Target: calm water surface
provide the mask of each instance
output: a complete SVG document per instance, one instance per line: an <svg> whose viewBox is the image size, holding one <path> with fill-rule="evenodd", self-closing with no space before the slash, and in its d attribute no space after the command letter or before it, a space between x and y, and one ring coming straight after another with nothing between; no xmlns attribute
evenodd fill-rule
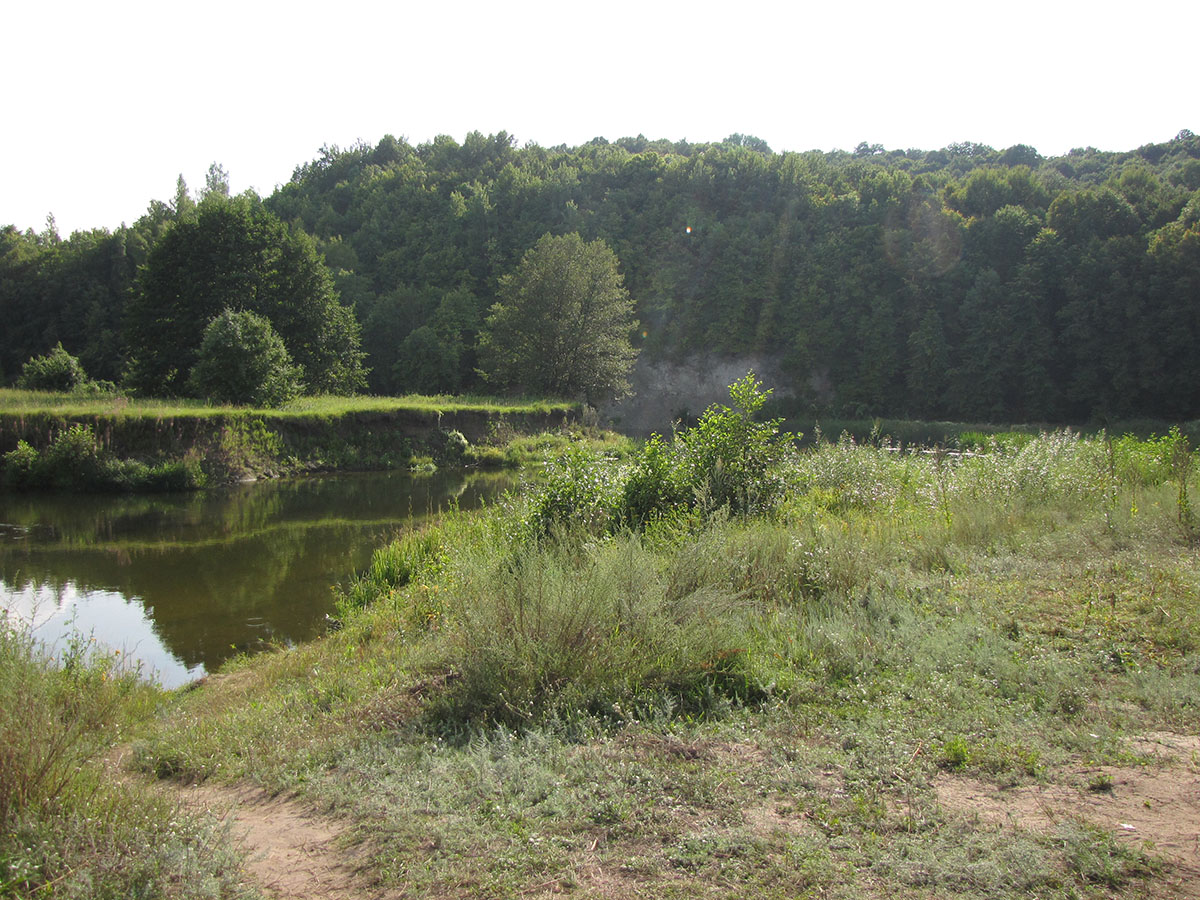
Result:
<svg viewBox="0 0 1200 900"><path fill-rule="evenodd" d="M319 635L332 608L333 587L367 566L373 549L451 503L472 509L512 485L511 476L452 473L418 477L400 473L369 473L254 483L224 490L179 495L113 496L33 494L0 496L0 607L32 624L36 636L52 647L62 646L74 633L124 653L167 686L177 686L214 669L232 655L273 642L296 643Z"/></svg>

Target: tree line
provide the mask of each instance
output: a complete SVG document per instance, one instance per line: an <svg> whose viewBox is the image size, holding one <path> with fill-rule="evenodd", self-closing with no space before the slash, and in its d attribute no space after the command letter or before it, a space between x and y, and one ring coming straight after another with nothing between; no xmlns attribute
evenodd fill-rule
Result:
<svg viewBox="0 0 1200 900"><path fill-rule="evenodd" d="M325 149L268 198L227 198L215 176L195 202L181 180L173 202L155 202L134 226L73 234L0 231L0 373L11 382L25 360L61 342L95 378L131 381L146 389L187 377L178 356L154 370L146 349L163 343L153 330L187 316L214 317L225 307L154 292L147 266L208 204L243 205L258 228L303 245L323 312L337 321L316 331L333 342L327 347L283 334L314 310L292 310L293 324L278 325L268 301L245 307L271 321L298 365L333 366L321 389L359 383L381 393L490 390L505 367L494 353L516 341L493 338L518 292L522 261L547 234L611 250L638 323L633 343L652 360L702 354L768 356L792 377L788 388L812 411L992 420L1065 421L1132 414L1187 419L1200 415L1200 387L1192 361L1200 344L1200 138L1185 130L1171 140L1116 154L1088 148L1050 159L1023 145L1000 150L967 142L932 151L892 150L864 143L851 152L775 153L758 138L740 135L710 145L628 138L569 147L520 146L505 132L413 144L388 136L377 144ZM198 350L203 321L186 326ZM178 249L179 261L200 255L191 244Z"/></svg>

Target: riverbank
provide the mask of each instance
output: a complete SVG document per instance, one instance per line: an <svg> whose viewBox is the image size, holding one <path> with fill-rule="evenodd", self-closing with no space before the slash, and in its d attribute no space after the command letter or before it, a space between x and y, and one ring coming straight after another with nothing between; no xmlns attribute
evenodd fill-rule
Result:
<svg viewBox="0 0 1200 900"><path fill-rule="evenodd" d="M545 401L507 401L484 398L420 397L303 398L278 409L215 407L192 401L132 400L121 396L95 397L0 389L0 480L12 489L51 487L72 490L173 490L254 478L326 471L472 466L499 467L520 462L524 437L579 426L582 412L578 405Z"/></svg>
<svg viewBox="0 0 1200 900"><path fill-rule="evenodd" d="M669 445L650 444L625 466L605 468L578 450L534 493L470 515L449 513L383 549L341 600L340 630L320 640L243 660L122 730L135 771L171 784L209 783L228 797L255 785L328 822L363 894L437 898L519 896L652 897L1195 897L1200 871L1196 754L1200 752L1200 529L1190 503L1199 489L1195 457L1179 439L1100 441L1063 432L986 446L969 455L898 453L891 445L840 442L793 454L769 432L734 418L707 421ZM69 871L10 842L1 858L28 867L20 892L54 879L62 896L75 896L84 863ZM708 451L722 479L688 495L689 462ZM767 469L747 464L765 447ZM181 884L163 896L195 897Z"/></svg>

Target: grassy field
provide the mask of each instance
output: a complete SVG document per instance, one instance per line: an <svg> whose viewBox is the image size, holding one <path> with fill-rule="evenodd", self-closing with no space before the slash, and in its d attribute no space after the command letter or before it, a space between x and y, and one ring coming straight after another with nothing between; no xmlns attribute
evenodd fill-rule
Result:
<svg viewBox="0 0 1200 900"><path fill-rule="evenodd" d="M1198 466L1181 437L1107 440L1061 432L982 445L970 454L902 452L886 443L829 442L803 452L733 416L618 463L578 450L535 492L473 515L451 515L385 548L341 600L342 629L317 642L248 659L97 740L92 752L131 738L136 770L169 783L252 784L299 799L344 826L373 889L408 897L971 897L1194 897L1200 812L1192 800L1200 763L1200 524L1194 511ZM58 878L61 896L92 896L68 886L83 866L12 838L0 845L0 894L23 896ZM228 876L227 856L196 861L215 885ZM43 805L34 823L69 814L70 803ZM700 489L691 481L697 458L712 464ZM179 885L163 896L193 896Z"/></svg>
<svg viewBox="0 0 1200 900"><path fill-rule="evenodd" d="M486 397L409 395L404 397L374 397L308 396L299 398L279 408L254 409L210 404L204 401L179 398L168 400L149 398L132 398L121 395L86 395L0 388L0 413L27 415L52 410L62 416L113 416L122 415L161 418L225 415L235 412L250 413L271 418L287 418L309 416L325 417L361 413L386 413L406 411L428 413L476 412L518 414L544 414L568 412L575 408L575 404L538 399L507 399Z"/></svg>

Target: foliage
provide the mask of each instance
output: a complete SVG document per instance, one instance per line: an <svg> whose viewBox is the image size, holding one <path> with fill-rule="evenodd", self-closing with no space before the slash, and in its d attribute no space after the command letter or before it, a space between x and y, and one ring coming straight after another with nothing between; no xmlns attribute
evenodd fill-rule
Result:
<svg viewBox="0 0 1200 900"><path fill-rule="evenodd" d="M213 197L200 204L196 219L177 222L156 245L149 256L128 314L128 338L132 361L129 383L141 393L170 395L185 392L187 376L199 358L201 338L209 322L227 309L254 313L270 321L313 392L352 392L362 386L364 375L359 348L359 327L351 311L338 302L331 279L309 238L292 230L250 199Z"/></svg>
<svg viewBox="0 0 1200 900"><path fill-rule="evenodd" d="M213 830L158 793L110 776L102 758L130 727L150 717L163 695L124 665L119 653L101 651L91 640L77 634L52 651L57 657L50 660L22 626L0 617L0 896L17 898L54 896L75 900L98 897L150 896L188 900L209 896L248 897L236 855Z"/></svg>
<svg viewBox="0 0 1200 900"><path fill-rule="evenodd" d="M327 148L261 204L298 235L310 234L340 295L364 329L374 392L479 390L477 336L501 282L546 232L604 241L617 255L641 323L641 350L652 362L715 355L768 359L785 370L798 412L823 418L905 415L993 422L1083 422L1145 414L1172 421L1195 419L1200 400L1191 368L1200 329L1195 310L1200 264L1200 138L1183 131L1174 138L1115 153L1088 148L1049 158L1023 144L1000 150L968 142L931 150L888 150L866 143L852 151L780 153L742 135L716 144L632 138L568 147L516 146L506 133L413 145L389 136L374 146ZM12 376L25 360L61 340L95 377L117 380L127 357L147 365L125 338L146 330L148 279L136 273L175 231L193 229L201 215L182 184L173 203L154 203L132 227L71 235L0 230L0 370ZM247 300L247 307L271 319L313 389L320 389L282 320ZM205 321L255 291L239 289L237 298L222 296L187 325L195 345ZM200 207L256 205L253 198L225 198L218 189ZM225 269L230 285L251 269L236 262ZM215 242L213 258L231 249Z"/></svg>
<svg viewBox="0 0 1200 900"><path fill-rule="evenodd" d="M118 458L100 446L94 431L90 426L76 423L61 429L41 452L22 439L15 449L3 455L0 467L0 480L6 488L14 490L53 489L77 491L136 491L140 492L193 490L204 485L207 479L196 458L159 461L151 466L139 460Z"/></svg>
<svg viewBox="0 0 1200 900"><path fill-rule="evenodd" d="M498 298L487 320L480 347L481 364L490 381L505 388L560 397L581 397L593 405L626 395L628 388L627 377L636 355L629 340L636 323L633 317L634 303L623 286L616 256L602 239L586 243L576 232L557 237L546 234L523 257L516 270L500 279Z"/></svg>
<svg viewBox="0 0 1200 900"><path fill-rule="evenodd" d="M676 434L678 454L686 483L704 507L711 509L725 507L736 513L759 511L770 508L782 493L784 485L776 470L795 439L792 435L780 432L781 419L755 423L754 417L763 407L771 391L762 391L762 384L751 372L729 387L733 407L714 405L705 412L695 427Z"/></svg>
<svg viewBox="0 0 1200 900"><path fill-rule="evenodd" d="M693 510L706 514L723 509L737 515L766 511L775 505L786 487L780 467L791 454L796 437L779 431L780 420L753 421L769 396L752 372L729 387L734 406L710 406L694 427L678 430L670 444L653 434L629 466L619 469L594 455L574 447L562 458L533 496L530 513L535 533L546 534L555 529L581 524L587 531L600 532L624 526L639 528L654 520Z"/></svg>
<svg viewBox="0 0 1200 900"><path fill-rule="evenodd" d="M695 499L673 447L665 442L660 435L652 434L643 446L621 488L620 509L622 522L636 528L667 515L675 509L685 508Z"/></svg>
<svg viewBox="0 0 1200 900"><path fill-rule="evenodd" d="M534 493L528 513L528 523L535 536L547 536L557 529L578 529L588 533L602 533L616 521L616 502L618 487L612 467L607 465L594 453L583 447L572 446L549 467L545 478Z"/></svg>
<svg viewBox="0 0 1200 900"><path fill-rule="evenodd" d="M1060 829L978 828L976 811L958 809L944 790L957 785L1003 810L1011 791L1051 785L1087 819L1080 770L1133 765L1145 776L1186 774L1187 760L1145 762L1146 735L1187 732L1200 712L1200 612L1194 603L1198 558L1177 528L1175 471L1158 472L1159 441L1118 440L1131 463L1111 467L1105 441L1063 431L975 445L971 453L904 451L887 440L825 442L778 460L786 488L768 515L660 516L639 529L593 529L586 511L606 507L605 491L567 495L567 477L551 492L570 510L534 539L519 527L544 500L534 491L472 515L453 514L380 550L334 635L242 663L238 677L214 681L178 697L140 751L143 768L176 778L250 778L326 807L371 835L370 863L385 887L427 897L453 894L469 883L490 897L544 892L548 883L587 892L585 865L636 871L639 888L653 895L727 896L730 888L780 900L802 893L873 897L896 889L977 898L1139 895L1169 889L1173 869L1103 831L1056 813ZM414 862L411 848L424 840L439 849ZM668 461L672 447L659 439L653 458Z"/></svg>
<svg viewBox="0 0 1200 900"><path fill-rule="evenodd" d="M22 374L17 378L16 386L20 389L54 391L72 391L83 387L88 381L87 376L77 358L69 354L59 341L48 354L31 358L23 365Z"/></svg>
<svg viewBox="0 0 1200 900"><path fill-rule="evenodd" d="M205 328L196 363L189 376L188 388L197 395L223 403L248 405L258 407L277 407L301 393L300 369L292 363L286 347L267 319L252 312L227 309L211 320Z"/></svg>

